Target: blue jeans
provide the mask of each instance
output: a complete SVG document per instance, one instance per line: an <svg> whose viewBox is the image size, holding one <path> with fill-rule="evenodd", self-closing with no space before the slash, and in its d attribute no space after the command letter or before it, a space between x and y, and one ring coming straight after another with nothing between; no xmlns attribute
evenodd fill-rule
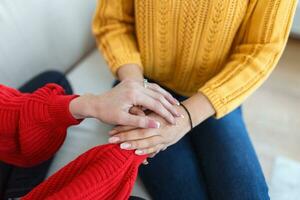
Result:
<svg viewBox="0 0 300 200"><path fill-rule="evenodd" d="M151 159L149 165L141 166L139 174L148 191L154 200L205 200L209 199L218 200L264 200L269 199L267 185L255 152L248 135L242 115L242 111L240 107L219 120L212 117L208 119L196 127L175 144ZM173 93L174 97L181 101L186 98Z"/></svg>

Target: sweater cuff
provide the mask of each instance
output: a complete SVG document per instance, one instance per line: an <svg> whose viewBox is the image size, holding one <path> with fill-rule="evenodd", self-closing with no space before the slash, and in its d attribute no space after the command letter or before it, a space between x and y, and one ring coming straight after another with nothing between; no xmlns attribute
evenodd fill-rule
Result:
<svg viewBox="0 0 300 200"><path fill-rule="evenodd" d="M223 116L227 114L227 108L226 104L224 100L217 92L208 86L204 86L197 91L200 92L207 97L209 101L210 101L216 112L215 117L216 118L218 119L223 117Z"/></svg>
<svg viewBox="0 0 300 200"><path fill-rule="evenodd" d="M57 124L59 126L63 126L68 127L70 126L79 124L83 119L78 120L73 117L69 110L69 105L72 99L79 97L77 96L79 95L59 95L57 96L56 96L50 101L49 108L48 110L51 117Z"/></svg>

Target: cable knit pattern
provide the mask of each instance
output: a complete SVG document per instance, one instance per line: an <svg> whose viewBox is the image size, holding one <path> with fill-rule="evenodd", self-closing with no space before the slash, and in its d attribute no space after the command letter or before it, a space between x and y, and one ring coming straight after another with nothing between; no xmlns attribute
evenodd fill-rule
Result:
<svg viewBox="0 0 300 200"><path fill-rule="evenodd" d="M190 96L198 92L204 93L213 105L216 111L216 117L222 117L238 106L265 81L276 65L283 51L286 44L296 8L297 0L246 0L242 1L232 0L223 1L219 0L180 0L176 1L154 0L100 0L94 18L93 29L97 42L114 75L118 68L124 64L133 63L137 64L144 69L144 75L173 90L182 95Z"/></svg>
<svg viewBox="0 0 300 200"><path fill-rule="evenodd" d="M31 94L23 94L18 91L0 84L0 160L19 166L26 167L32 166L47 160L52 157L62 144L66 135L66 129L71 125L79 124L77 123L81 122L73 118L69 111L69 102L77 95L72 95L68 96L64 95L64 89L55 84L47 84L46 86Z"/></svg>
<svg viewBox="0 0 300 200"><path fill-rule="evenodd" d="M147 156L138 156L132 151L121 150L118 145L112 144L99 146L86 152L57 172L44 182L38 186L21 200L51 199L52 200L93 200L97 199L106 200L127 200L130 194L137 176L138 168L142 162Z"/></svg>

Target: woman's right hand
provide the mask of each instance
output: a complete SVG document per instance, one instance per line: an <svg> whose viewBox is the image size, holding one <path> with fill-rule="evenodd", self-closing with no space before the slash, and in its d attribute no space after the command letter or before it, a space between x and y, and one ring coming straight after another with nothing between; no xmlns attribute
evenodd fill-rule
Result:
<svg viewBox="0 0 300 200"><path fill-rule="evenodd" d="M106 123L117 125L126 125L143 128L159 128L159 122L147 116L138 116L130 113L130 109L134 106L140 106L146 109L148 109L156 113L167 121L172 124L176 124L175 117L180 117L180 113L176 109L174 105L178 105L178 101L158 85L149 83L146 89L141 82L136 80L127 79L122 81L115 87L109 91L101 95L86 94L72 100L70 104L70 113L76 118L96 118Z"/></svg>

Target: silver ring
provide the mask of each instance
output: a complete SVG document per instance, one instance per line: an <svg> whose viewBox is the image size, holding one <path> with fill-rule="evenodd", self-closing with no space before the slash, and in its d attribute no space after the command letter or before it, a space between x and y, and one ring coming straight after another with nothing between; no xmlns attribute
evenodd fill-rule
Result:
<svg viewBox="0 0 300 200"><path fill-rule="evenodd" d="M148 80L146 79L144 79L143 84L144 88L147 88L148 86Z"/></svg>

